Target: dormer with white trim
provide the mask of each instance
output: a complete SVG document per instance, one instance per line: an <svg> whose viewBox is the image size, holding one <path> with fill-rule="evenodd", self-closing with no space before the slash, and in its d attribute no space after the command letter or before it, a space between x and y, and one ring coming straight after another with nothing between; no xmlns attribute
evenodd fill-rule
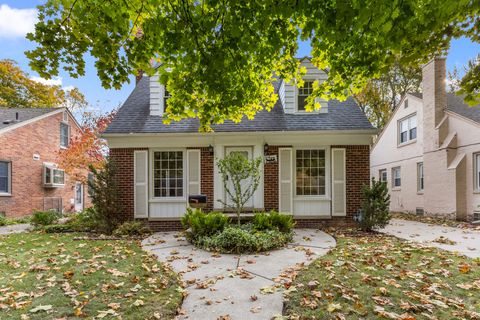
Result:
<svg viewBox="0 0 480 320"><path fill-rule="evenodd" d="M305 67L307 71L306 75L303 77L304 81L304 87L298 87L293 83L286 83L282 80L279 90L279 97L284 108L284 113L295 114L324 113L328 113L328 101L322 99L317 97L314 101L320 103L321 107L319 110L315 110L311 112L307 112L305 109L306 99L313 91L313 82L317 81L322 82L327 79L327 75L324 71L319 69L312 64L309 58L303 58L301 61L301 67Z"/></svg>

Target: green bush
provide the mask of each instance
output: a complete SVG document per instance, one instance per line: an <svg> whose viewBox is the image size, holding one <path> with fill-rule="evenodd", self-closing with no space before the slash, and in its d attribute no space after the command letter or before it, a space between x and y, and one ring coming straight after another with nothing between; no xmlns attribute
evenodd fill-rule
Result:
<svg viewBox="0 0 480 320"><path fill-rule="evenodd" d="M140 236L144 235L149 234L152 232L146 225L141 222L137 221L127 221L120 225L113 233L116 236Z"/></svg>
<svg viewBox="0 0 480 320"><path fill-rule="evenodd" d="M261 252L279 248L283 246L292 240L292 233L286 233L275 230L255 231L251 225L243 225L242 227L234 226L228 226L223 231L212 236L207 236L199 238L195 243L196 245L205 249L227 253Z"/></svg>
<svg viewBox="0 0 480 320"><path fill-rule="evenodd" d="M115 230L119 223L119 211L121 210L119 190L117 183L117 177L118 169L114 162L111 158L107 157L105 165L101 170L98 170L90 164L89 168L93 176L93 179L88 180L88 184L89 192L97 214L97 231L108 234L110 234Z"/></svg>
<svg viewBox="0 0 480 320"><path fill-rule="evenodd" d="M8 224L8 221L6 217L2 216L0 216L0 226L4 226Z"/></svg>
<svg viewBox="0 0 480 320"><path fill-rule="evenodd" d="M389 210L390 198L388 191L387 185L385 182L377 181L373 177L371 186L365 185L362 189L363 200L362 207L362 213L359 220L360 226L364 231L371 231L376 228L382 228L386 226L391 219L391 215Z"/></svg>
<svg viewBox="0 0 480 320"><path fill-rule="evenodd" d="M57 222L60 216L61 215L57 212L53 210L48 210L50 211L37 211L32 215L31 222L34 226L42 226L51 225Z"/></svg>
<svg viewBox="0 0 480 320"><path fill-rule="evenodd" d="M272 211L268 213L256 213L253 218L252 222L253 224L253 228L260 231L265 230L277 230L281 232L287 232L285 233L291 232L295 224L291 215L281 214L275 211Z"/></svg>
<svg viewBox="0 0 480 320"><path fill-rule="evenodd" d="M187 208L186 214L182 217L181 222L184 228L187 229L187 236L191 239L196 239L200 237L212 235L222 231L229 224L230 218L223 214L218 212L206 213L203 212L199 209L192 210L191 208Z"/></svg>
<svg viewBox="0 0 480 320"><path fill-rule="evenodd" d="M71 216L69 221L66 224L73 230L79 232L92 232L101 231L105 229L103 225L103 219L101 219L98 213L95 208L91 207L86 209L81 212L76 213Z"/></svg>
<svg viewBox="0 0 480 320"><path fill-rule="evenodd" d="M47 233L66 233L75 231L71 228L71 226L67 224L51 224L53 225L48 225L43 228L43 230Z"/></svg>

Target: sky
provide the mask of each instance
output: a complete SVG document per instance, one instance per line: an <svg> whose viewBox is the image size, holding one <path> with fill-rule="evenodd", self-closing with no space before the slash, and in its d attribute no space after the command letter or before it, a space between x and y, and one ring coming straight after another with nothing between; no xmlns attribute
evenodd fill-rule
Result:
<svg viewBox="0 0 480 320"><path fill-rule="evenodd" d="M35 48L35 44L24 38L27 32L33 31L36 20L36 6L46 2L42 0L0 0L0 59L12 59L16 61L22 70L26 71L32 79L44 82L36 73L32 71L28 65L28 60L25 56L24 51ZM88 102L104 111L108 111L121 105L125 100L133 89L135 82L134 77L119 90L112 89L108 90L102 87L94 66L95 60L90 56L86 56L86 75L76 79L72 78L65 72L61 69L59 77L46 81L49 83L60 85L67 90L73 87L77 87L85 95ZM469 39L458 39L453 41L447 57L447 69L451 71L454 67L461 68L471 59L480 53L480 44L471 42ZM310 47L308 42L300 42L299 57L310 55Z"/></svg>

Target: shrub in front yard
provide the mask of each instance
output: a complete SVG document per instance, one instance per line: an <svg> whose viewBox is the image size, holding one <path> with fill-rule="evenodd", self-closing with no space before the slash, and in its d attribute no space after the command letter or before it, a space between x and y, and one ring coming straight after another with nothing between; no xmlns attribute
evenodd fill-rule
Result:
<svg viewBox="0 0 480 320"><path fill-rule="evenodd" d="M281 214L273 210L268 213L256 213L253 218L252 223L255 230L263 231L264 230L273 230L275 229L287 233L292 231L295 224L291 215Z"/></svg>
<svg viewBox="0 0 480 320"><path fill-rule="evenodd" d="M190 239L198 239L199 237L210 236L222 231L230 222L230 218L223 214L218 212L206 213L199 209L194 209L188 208L186 214L182 217L181 221L182 225L186 230L187 236Z"/></svg>
<svg viewBox="0 0 480 320"><path fill-rule="evenodd" d="M79 232L100 232L105 229L104 222L95 208L91 207L84 210L75 214L71 215L70 220L66 224L73 230Z"/></svg>
<svg viewBox="0 0 480 320"><path fill-rule="evenodd" d="M57 222L60 216L58 212L51 210L47 211L36 211L32 216L31 220L31 224L37 227L51 225Z"/></svg>
<svg viewBox="0 0 480 320"><path fill-rule="evenodd" d="M127 221L120 225L113 233L116 236L141 236L149 234L152 232L144 223L137 221Z"/></svg>
<svg viewBox="0 0 480 320"><path fill-rule="evenodd" d="M363 197L362 208L362 215L359 221L362 230L367 231L371 231L376 228L382 228L386 226L391 219L391 215L389 210L390 198L388 191L387 185L385 182L377 181L373 177L371 186L363 185L362 192Z"/></svg>
<svg viewBox="0 0 480 320"><path fill-rule="evenodd" d="M118 215L120 208L119 193L116 178L117 168L113 161L108 157L104 167L102 170L98 170L92 166L89 166L94 178L88 181L88 185L91 195L92 202L98 215L100 231L110 235L119 224Z"/></svg>
<svg viewBox="0 0 480 320"><path fill-rule="evenodd" d="M209 237L201 237L196 241L196 245L207 250L218 251L224 253L233 253L260 252L280 248L292 240L292 233L284 233L277 230L273 230L255 231L250 223L241 227L235 226L228 226L221 232Z"/></svg>
<svg viewBox="0 0 480 320"><path fill-rule="evenodd" d="M205 213L198 209L193 210L189 208L181 221L183 226L186 230L186 236L189 241L198 247L208 250L226 253L260 252L282 247L292 239L292 234L294 223L291 216L280 214L278 212L262 213L257 213L251 222L242 225L232 224L229 217L222 213L215 212L209 213Z"/></svg>
<svg viewBox="0 0 480 320"><path fill-rule="evenodd" d="M47 233L66 233L73 232L73 230L70 225L66 224L54 224L50 225L44 226L43 230Z"/></svg>

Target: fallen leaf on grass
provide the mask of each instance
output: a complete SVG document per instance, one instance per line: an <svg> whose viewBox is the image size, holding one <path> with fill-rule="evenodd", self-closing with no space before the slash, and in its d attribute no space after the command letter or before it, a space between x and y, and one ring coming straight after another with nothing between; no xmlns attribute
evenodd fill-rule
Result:
<svg viewBox="0 0 480 320"><path fill-rule="evenodd" d="M31 313L36 313L42 311L48 311L52 309L52 305L42 305L38 306L34 308L29 311Z"/></svg>

